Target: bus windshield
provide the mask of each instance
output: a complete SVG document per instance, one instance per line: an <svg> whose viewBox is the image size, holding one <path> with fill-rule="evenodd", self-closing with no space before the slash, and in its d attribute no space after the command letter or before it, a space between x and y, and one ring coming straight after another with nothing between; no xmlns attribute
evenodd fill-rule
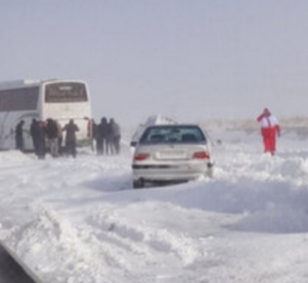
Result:
<svg viewBox="0 0 308 283"><path fill-rule="evenodd" d="M86 89L85 84L81 83L63 82L59 83L57 83L47 84L45 90L45 102L48 103L65 103L84 102L88 101Z"/></svg>

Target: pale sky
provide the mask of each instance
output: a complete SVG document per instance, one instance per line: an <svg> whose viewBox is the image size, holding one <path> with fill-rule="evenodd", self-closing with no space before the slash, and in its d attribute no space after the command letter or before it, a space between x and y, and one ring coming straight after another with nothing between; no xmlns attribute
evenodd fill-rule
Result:
<svg viewBox="0 0 308 283"><path fill-rule="evenodd" d="M91 92L94 117L98 119L104 116L113 117L123 124L139 124L149 115L159 113L189 122L215 118L230 119L255 119L266 105L277 117L307 115L308 110L308 0L117 0L0 0L0 80L62 78L82 79L88 81Z"/></svg>

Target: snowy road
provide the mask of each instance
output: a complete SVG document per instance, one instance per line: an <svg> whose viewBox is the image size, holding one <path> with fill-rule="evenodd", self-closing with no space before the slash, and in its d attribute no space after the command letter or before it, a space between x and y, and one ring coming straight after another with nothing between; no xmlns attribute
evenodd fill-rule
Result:
<svg viewBox="0 0 308 283"><path fill-rule="evenodd" d="M30 155L25 156L15 151L1 154L0 195L0 238L46 283L64 282L75 283L134 283L208 282L247 283L303 283L307 283L308 241L308 164L306 143L290 135L279 142L279 153L273 157L263 154L258 136L226 132L222 132L223 137L228 137L222 144L214 148L216 163L215 178L174 186L140 190L131 189L130 168L131 156L128 150L120 156L101 156L80 154L76 160L68 158L36 160Z"/></svg>

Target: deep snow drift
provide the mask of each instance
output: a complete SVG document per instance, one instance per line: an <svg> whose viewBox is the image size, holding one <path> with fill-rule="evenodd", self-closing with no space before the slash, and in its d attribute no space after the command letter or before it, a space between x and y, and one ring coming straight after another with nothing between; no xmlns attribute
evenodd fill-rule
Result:
<svg viewBox="0 0 308 283"><path fill-rule="evenodd" d="M273 157L262 153L262 145L258 131L240 131L232 129L215 128L210 130L214 142L219 138L222 142L213 146L216 163L214 180L206 179L181 185L132 190L130 173L131 151L125 146L120 156L98 156L82 151L76 159L68 158L37 160L31 155L24 155L16 151L0 152L0 239L16 253L43 282L94 283L108 282L121 283L153 282L170 283L198 282L203 283L258 283L262 282L281 283L306 283L308 279L307 263L308 259L308 152L306 138L297 131L290 129L283 131L278 143L278 154Z"/></svg>

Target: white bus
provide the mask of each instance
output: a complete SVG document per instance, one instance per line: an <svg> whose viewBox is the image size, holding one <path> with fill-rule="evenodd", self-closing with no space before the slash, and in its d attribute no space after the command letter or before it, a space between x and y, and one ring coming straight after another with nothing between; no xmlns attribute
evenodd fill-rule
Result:
<svg viewBox="0 0 308 283"><path fill-rule="evenodd" d="M45 121L49 118L56 120L63 126L71 119L77 124L80 130L77 134L77 142L79 146L88 142L88 119L92 117L89 92L86 82L77 80L63 80L52 79L48 80L26 80L6 82L0 83L0 150L15 149L15 127L19 121L24 120L25 122L23 127L24 133L24 144L25 150L33 150L33 143L30 134L30 127L31 123L34 118L40 121Z"/></svg>

